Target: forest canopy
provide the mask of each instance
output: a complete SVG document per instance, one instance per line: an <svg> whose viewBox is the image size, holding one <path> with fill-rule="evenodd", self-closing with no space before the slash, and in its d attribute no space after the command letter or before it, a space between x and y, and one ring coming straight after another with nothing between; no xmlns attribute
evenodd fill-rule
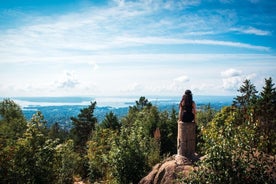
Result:
<svg viewBox="0 0 276 184"><path fill-rule="evenodd" d="M42 113L39 111L34 114L31 120L26 120L19 105L10 99L4 99L0 104L0 180L4 183L71 183L80 178L91 183L97 182L112 183L138 183L150 170L155 164L160 162L165 158L176 153L177 123L178 108L170 111L161 111L142 95L129 109L127 115L120 119L113 112L107 113L103 121L99 122L93 114L97 103L93 102L87 107L81 109L77 117L71 117L72 126L70 130L61 127L56 123L49 127ZM179 178L180 182L195 183L273 183L276 177L270 158L276 158L276 90L271 78L265 80L262 90L258 92L250 80L245 80L238 90L239 95L233 99L233 104L218 111L212 108L211 104L198 109L197 120L197 153L207 157L201 162L197 163L198 168L197 172L191 173L189 178Z"/></svg>

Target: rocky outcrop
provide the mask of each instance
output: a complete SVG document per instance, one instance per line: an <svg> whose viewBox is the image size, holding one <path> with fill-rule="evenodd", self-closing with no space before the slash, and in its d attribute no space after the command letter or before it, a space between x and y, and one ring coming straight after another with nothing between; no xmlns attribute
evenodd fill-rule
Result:
<svg viewBox="0 0 276 184"><path fill-rule="evenodd" d="M184 176L184 177L188 175L190 171L194 170L194 167L192 161L193 161L198 158L194 157L192 160L180 155L173 155L165 160L161 163L155 165L150 173L139 182L139 184L173 184L177 178L177 176Z"/></svg>

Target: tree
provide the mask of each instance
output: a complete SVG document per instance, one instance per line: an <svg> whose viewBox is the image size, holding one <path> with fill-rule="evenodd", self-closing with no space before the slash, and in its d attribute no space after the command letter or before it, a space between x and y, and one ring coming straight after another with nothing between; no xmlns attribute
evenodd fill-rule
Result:
<svg viewBox="0 0 276 184"><path fill-rule="evenodd" d="M4 99L1 103L0 101L0 137L4 138L7 140L15 140L19 137L22 136L23 133L26 129L27 122L19 105L18 105L12 100L8 99Z"/></svg>
<svg viewBox="0 0 276 184"><path fill-rule="evenodd" d="M22 137L27 127L27 122L25 118L19 105L18 105L12 100L8 99L4 99L4 100L0 102L0 180L4 183L11 183L15 180L14 175L14 158L16 155L16 146L15 146L18 139L18 138Z"/></svg>
<svg viewBox="0 0 276 184"><path fill-rule="evenodd" d="M55 172L56 180L51 183L64 184L72 184L73 182L73 176L78 173L76 173L78 169L78 165L81 159L78 154L74 151L74 145L73 141L70 139L61 144L57 145L55 149L55 153L54 170Z"/></svg>
<svg viewBox="0 0 276 184"><path fill-rule="evenodd" d="M86 151L86 144L88 140L92 133L92 132L95 128L97 121L96 117L94 117L94 113L93 115L96 106L96 102L91 103L87 108L85 108L81 109L79 114L77 118L73 117L71 117L72 122L72 126L71 133L73 136L74 143L76 151L81 153L85 153Z"/></svg>
<svg viewBox="0 0 276 184"><path fill-rule="evenodd" d="M138 183L142 177L146 174L151 166L149 163L153 164L152 161L159 161L159 150L157 142L152 138L145 134L146 130L144 125L143 127L143 121L137 119L132 125L130 129L126 126L122 125L121 130L119 136L115 137L113 144L110 151L110 164L109 164L112 168L112 174L114 177L116 182L124 184L133 183ZM155 158L158 157L158 160Z"/></svg>
<svg viewBox="0 0 276 184"><path fill-rule="evenodd" d="M104 183L110 183L113 178L112 173L112 168L110 163L112 163L111 158L111 153L110 151L115 142L116 137L120 136L119 135L119 131L113 130L109 128L105 128L97 127L97 128L91 139L91 140L88 141L88 151L87 155L89 162L89 178L91 183L94 183L104 181Z"/></svg>
<svg viewBox="0 0 276 184"><path fill-rule="evenodd" d="M258 93L255 86L252 84L250 80L246 79L243 83L243 85L239 88L238 92L242 93L241 94L241 95L234 98L233 105L234 107L238 108L239 116L241 118L238 118L237 123L242 123L250 121L255 121L256 109L257 96L256 94Z"/></svg>
<svg viewBox="0 0 276 184"><path fill-rule="evenodd" d="M141 96L137 102L136 100L136 106L133 107L137 110L140 110L144 108L145 107L151 107L152 106L151 102L149 102L147 98L143 96Z"/></svg>
<svg viewBox="0 0 276 184"><path fill-rule="evenodd" d="M105 119L102 121L101 126L103 128L109 128L113 130L119 130L121 125L120 125L119 121L117 117L113 112L108 112L110 113L106 114Z"/></svg>
<svg viewBox="0 0 276 184"><path fill-rule="evenodd" d="M271 173L273 169L274 162L270 157L257 150L253 147L256 133L256 124L245 124L237 125L236 123L239 113L230 107L224 107L221 111L217 113L213 120L207 125L203 131L205 150L206 157L198 163L199 165L196 171L190 174L183 183L257 183L273 183L273 176Z"/></svg>
<svg viewBox="0 0 276 184"><path fill-rule="evenodd" d="M47 134L48 129L47 128L46 126L47 122L44 117L44 116L41 111L37 111L32 117L30 123L34 125L38 130L46 136Z"/></svg>
<svg viewBox="0 0 276 184"><path fill-rule="evenodd" d="M62 142L63 142L69 138L69 134L68 130L65 130L67 129L61 127L59 124L60 123L55 122L57 123L52 124L52 125L49 130L48 134L49 138L54 139L58 139Z"/></svg>
<svg viewBox="0 0 276 184"><path fill-rule="evenodd" d="M13 160L15 169L13 170L14 176L14 180L23 183L51 183L55 178L55 173L53 168L54 162L55 148L57 144L57 140L48 139L48 138L40 127L35 123L30 122L27 129L24 134L23 137L18 139L15 146L15 154Z"/></svg>
<svg viewBox="0 0 276 184"><path fill-rule="evenodd" d="M202 133L201 129L202 130L208 126L208 125L212 120L215 116L217 112L216 110L212 108L210 104L200 107L197 113L196 118L196 133L197 137L196 141L198 146L196 148L196 152L200 154L203 150L202 149L202 145L204 145L204 142Z"/></svg>
<svg viewBox="0 0 276 184"><path fill-rule="evenodd" d="M255 86L252 84L250 80L246 79L243 83L243 84L238 90L241 94L241 96L237 96L234 100L233 104L238 107L242 108L246 108L250 106L251 105L256 101L256 94L258 93Z"/></svg>
<svg viewBox="0 0 276 184"><path fill-rule="evenodd" d="M261 143L263 148L265 152L270 153L276 153L276 144L275 142L276 136L276 89L274 86L274 82L273 84L271 76L269 79L265 79L265 85L262 90L260 94L260 98L258 100L257 108L258 114L260 133L260 135L263 139Z"/></svg>
<svg viewBox="0 0 276 184"><path fill-rule="evenodd" d="M79 114L77 118L73 117L71 117L72 123L72 128L70 133L71 133L74 144L75 151L80 154L80 158L81 158L78 163L79 167L77 171L83 178L87 178L88 174L88 170L89 166L87 156L87 142L92 135L92 133L95 128L97 121L96 117L94 117L94 111L96 106L96 102L91 102L91 103L88 107L81 109Z"/></svg>

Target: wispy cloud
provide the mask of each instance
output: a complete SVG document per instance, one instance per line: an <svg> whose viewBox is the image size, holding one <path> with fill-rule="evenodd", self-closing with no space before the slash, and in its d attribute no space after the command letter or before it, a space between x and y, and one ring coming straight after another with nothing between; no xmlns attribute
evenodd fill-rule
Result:
<svg viewBox="0 0 276 184"><path fill-rule="evenodd" d="M243 78L261 69L263 73L275 74L275 44L270 41L274 38L274 27L270 27L273 23L262 26L263 20L255 16L242 17L249 12L241 13L236 1L221 0L217 2L208 3L198 0L193 1L185 0L166 0L162 1L142 0L134 1L114 0L100 6L92 4L69 11L56 12L52 14L45 14L37 9L37 12L26 12L22 9L0 12L0 17L9 17L1 22L10 22L10 24L0 24L0 78L5 80L0 81L0 94L9 94L13 91L25 91L25 95L32 91L44 91L52 94L65 93L69 90L72 94L95 93L132 93L136 92L145 93L161 93L173 94L177 92L182 93L185 88L190 88L200 92L208 90L216 91L227 89L234 89ZM18 70L24 77L19 81L13 76L18 75ZM23 86L19 83L32 83L28 86ZM60 68L50 67L58 64ZM247 75L242 72L249 70ZM231 4L231 9L225 6ZM13 19L18 21L13 25ZM211 6L215 3L220 6ZM49 75L46 70L52 71ZM254 23L250 22L254 19Z"/></svg>
<svg viewBox="0 0 276 184"><path fill-rule="evenodd" d="M164 1L139 1L135 2L123 1L118 1L118 6L110 6L102 8L88 7L78 11L61 15L45 16L38 16L31 18L32 15L24 16L33 23L24 24L16 29L8 29L0 31L0 50L2 60L8 60L11 56L15 57L19 55L18 60L24 60L24 57L39 57L64 55L64 53L82 54L86 52L109 52L110 50L133 47L143 47L155 45L201 45L222 46L247 49L266 52L270 51L270 46L255 45L248 43L222 40L211 36L207 39L200 36L213 35L227 31L227 28L233 26L233 19L236 19L235 13L229 10L218 10L215 15L211 15L207 10L200 11L196 14L188 13L182 15L178 18L172 13L172 9L174 10L179 9L183 11L188 7L199 5L201 1ZM238 31L246 34L265 35L271 34L270 32L255 28L250 27L246 29L232 29L232 31ZM199 36L194 38L188 36Z"/></svg>
<svg viewBox="0 0 276 184"><path fill-rule="evenodd" d="M247 28L232 28L231 31L234 31L246 34L251 34L261 36L267 36L271 35L271 32L269 31L258 29L253 27L249 27Z"/></svg>
<svg viewBox="0 0 276 184"><path fill-rule="evenodd" d="M204 39L198 40L200 39L181 39L173 38L153 37L123 37L118 39L118 42L122 44L126 44L133 45L131 44L144 45L151 44L170 45L190 44L195 45L210 45L221 46L234 47L250 49L265 51L269 51L271 49L268 47L263 46L259 46L238 42L223 41L217 40L208 40Z"/></svg>

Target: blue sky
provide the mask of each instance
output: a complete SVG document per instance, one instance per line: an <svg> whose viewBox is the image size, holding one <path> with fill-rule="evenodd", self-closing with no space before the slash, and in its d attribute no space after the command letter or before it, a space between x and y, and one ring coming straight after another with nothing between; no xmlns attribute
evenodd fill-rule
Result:
<svg viewBox="0 0 276 184"><path fill-rule="evenodd" d="M259 91L264 84L264 79L270 77L276 82L276 1L268 0L144 0L137 1L117 0L104 1L82 0L50 0L46 1L30 0L0 0L0 96L8 97L19 96L120 96L128 95L181 96L185 89L191 89L195 95L236 95L239 87L244 79L250 79Z"/></svg>

